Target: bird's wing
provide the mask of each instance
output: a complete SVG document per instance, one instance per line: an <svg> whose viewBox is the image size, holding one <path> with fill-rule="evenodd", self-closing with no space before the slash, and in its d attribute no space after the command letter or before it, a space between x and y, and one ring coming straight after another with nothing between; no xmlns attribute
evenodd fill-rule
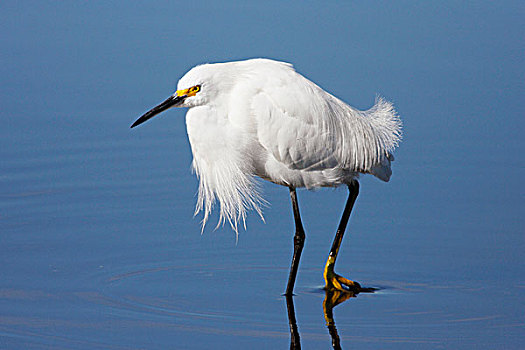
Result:
<svg viewBox="0 0 525 350"><path fill-rule="evenodd" d="M334 134L330 132L329 104L325 100L329 95L318 87L296 73L295 76L285 76L278 80L270 80L266 86L255 94L251 102L251 114L255 117L257 138L260 144L271 153L275 159L291 169L310 170L320 170L337 167L338 163L337 155L338 149Z"/></svg>
<svg viewBox="0 0 525 350"><path fill-rule="evenodd" d="M253 116L257 141L279 162L291 169L306 170L320 170L340 168L353 172L372 173L381 178L389 178L389 173L381 177L377 170L378 166L385 167L384 161L397 145L401 135L401 122L390 103L378 97L375 105L367 111L359 111L326 92L315 84L296 72L291 66L280 65L270 67L267 71L258 70L260 76L248 77L246 85L240 85L239 95L251 96L248 114Z"/></svg>
<svg viewBox="0 0 525 350"><path fill-rule="evenodd" d="M317 170L332 168L338 164L334 155L333 138L328 132L321 121L312 120L312 112L320 106L312 106L311 101L298 101L297 105L292 106L281 103L269 94L262 92L253 98L252 107L256 117L257 129L257 138L260 144L270 152L275 159L292 169ZM308 106L313 107L309 111Z"/></svg>

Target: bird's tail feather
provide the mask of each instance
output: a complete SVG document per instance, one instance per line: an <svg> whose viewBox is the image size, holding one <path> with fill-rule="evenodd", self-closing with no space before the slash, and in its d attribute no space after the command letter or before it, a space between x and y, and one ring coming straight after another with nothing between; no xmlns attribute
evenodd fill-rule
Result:
<svg viewBox="0 0 525 350"><path fill-rule="evenodd" d="M402 137L402 123L392 104L381 97L377 95L376 101L373 107L367 111L363 112L368 117L376 135L376 143L377 155L379 156L374 165L370 167L370 173L384 181L389 181L390 177L392 173L391 168L391 163L394 159L392 152L398 145Z"/></svg>
<svg viewBox="0 0 525 350"><path fill-rule="evenodd" d="M336 119L335 132L340 132L339 139L344 140L341 144L340 154L341 162L346 167L364 173L370 173L387 182L391 174L390 165L393 150L398 146L402 136L402 124L400 119L391 103L378 96L373 107L365 111L359 111L355 109L345 109L340 111L340 118Z"/></svg>

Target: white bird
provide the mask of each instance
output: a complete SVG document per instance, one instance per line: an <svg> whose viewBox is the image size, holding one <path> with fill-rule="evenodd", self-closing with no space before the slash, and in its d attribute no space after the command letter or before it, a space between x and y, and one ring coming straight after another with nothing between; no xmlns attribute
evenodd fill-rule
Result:
<svg viewBox="0 0 525 350"><path fill-rule="evenodd" d="M200 180L196 212L204 211L203 227L216 201L220 204L220 224L228 221L236 232L240 220L245 225L246 212L252 208L262 217L261 205L265 202L258 193L256 177L289 187L295 221L294 253L285 295L292 295L300 257L305 238L298 207L296 188L304 187L308 189L348 185L349 196L324 272L327 289L358 292L362 289L359 284L335 274L334 265L348 219L359 190L358 178L360 174L371 174L384 181L390 181L392 153L401 139L401 122L390 103L378 97L374 106L366 111L357 110L327 92L295 71L291 64L265 59L252 59L243 61L199 65L193 68L179 80L176 93L140 117L131 128L172 107L187 107L186 125L193 156L193 169Z"/></svg>

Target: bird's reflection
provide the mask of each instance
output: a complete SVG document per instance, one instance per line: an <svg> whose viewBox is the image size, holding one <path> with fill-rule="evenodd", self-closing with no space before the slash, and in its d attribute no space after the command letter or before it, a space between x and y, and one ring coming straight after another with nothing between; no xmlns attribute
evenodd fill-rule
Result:
<svg viewBox="0 0 525 350"><path fill-rule="evenodd" d="M333 308L339 304L351 298L356 297L358 293L350 292L343 292L336 290L325 290L325 298L323 302L323 308L324 316L329 333L332 341L332 345L334 349L341 349L340 340L333 315Z"/></svg>
<svg viewBox="0 0 525 350"><path fill-rule="evenodd" d="M288 315L289 325L291 338L290 345L290 350L296 350L301 349L300 340L297 324L295 316L295 310L293 300L293 295L286 295L286 300Z"/></svg>
<svg viewBox="0 0 525 350"><path fill-rule="evenodd" d="M332 341L332 345L334 349L342 349L341 347L339 335L335 323L333 312L333 308L338 305L351 298L357 297L358 293L347 291L329 290L325 290L325 298L323 302L323 312L327 327ZM290 346L290 350L296 350L301 349L300 338L295 313L293 298L291 295L287 295L286 300L290 332L291 337ZM371 288L362 288L361 292L366 293L372 293L377 289Z"/></svg>

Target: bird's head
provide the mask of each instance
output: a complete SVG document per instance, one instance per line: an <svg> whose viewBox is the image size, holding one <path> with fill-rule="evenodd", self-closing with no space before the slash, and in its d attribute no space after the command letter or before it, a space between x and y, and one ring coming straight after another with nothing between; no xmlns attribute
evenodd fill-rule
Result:
<svg viewBox="0 0 525 350"><path fill-rule="evenodd" d="M164 101L144 114L131 125L132 128L141 124L164 111L173 107L192 107L201 106L207 104L212 100L216 100L222 87L224 92L224 84L219 83L225 79L221 79L223 70L217 69L217 64L208 64L195 67L185 74L179 81L175 93L169 97Z"/></svg>

